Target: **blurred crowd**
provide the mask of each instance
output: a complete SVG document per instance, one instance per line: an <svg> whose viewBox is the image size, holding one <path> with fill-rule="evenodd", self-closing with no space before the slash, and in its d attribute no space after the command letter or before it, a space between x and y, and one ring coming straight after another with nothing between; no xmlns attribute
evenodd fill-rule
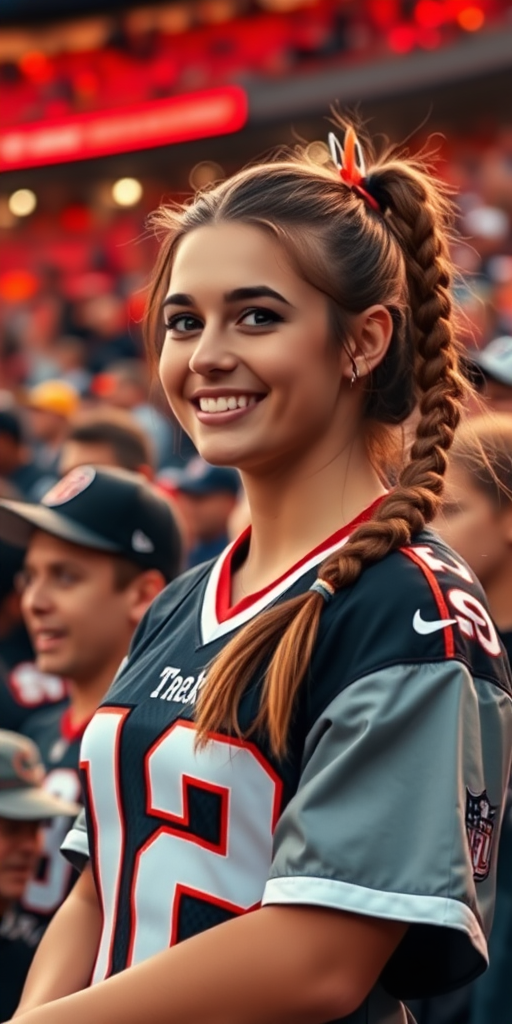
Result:
<svg viewBox="0 0 512 1024"><path fill-rule="evenodd" d="M124 105L261 77L276 77L421 49L428 50L454 41L461 35L506 21L508 4L501 0L487 0L484 6L461 0L412 4L409 0L319 0L307 3L251 2L244 0L205 0L134 10L118 18L96 19L80 26L80 32L71 25L39 36L18 55L21 43L19 30L0 44L0 82L5 101L0 116L0 126L17 125L36 120L53 120L70 114Z"/></svg>

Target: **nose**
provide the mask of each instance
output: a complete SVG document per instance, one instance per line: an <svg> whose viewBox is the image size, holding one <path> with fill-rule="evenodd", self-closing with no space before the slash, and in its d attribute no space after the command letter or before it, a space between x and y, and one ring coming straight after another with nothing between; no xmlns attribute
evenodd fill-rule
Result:
<svg viewBox="0 0 512 1024"><path fill-rule="evenodd" d="M49 589L41 577L37 577L32 579L26 584L22 594L21 603L21 608L24 615L36 615L50 610L51 604L51 598Z"/></svg>
<svg viewBox="0 0 512 1024"><path fill-rule="evenodd" d="M217 373L230 373L236 368L238 361L235 353L230 346L224 332L218 327L206 325L195 346L189 362L189 370L201 376L211 376Z"/></svg>

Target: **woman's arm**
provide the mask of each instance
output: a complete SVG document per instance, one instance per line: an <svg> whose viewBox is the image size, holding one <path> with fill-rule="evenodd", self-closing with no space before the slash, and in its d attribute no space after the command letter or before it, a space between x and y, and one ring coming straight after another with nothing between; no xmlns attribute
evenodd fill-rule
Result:
<svg viewBox="0 0 512 1024"><path fill-rule="evenodd" d="M20 1016L33 1008L83 989L89 984L99 943L101 924L101 914L91 869L88 864L70 894L49 925L34 958L15 1017Z"/></svg>
<svg viewBox="0 0 512 1024"><path fill-rule="evenodd" d="M351 1014L363 1001L407 929L407 925L315 907L266 906L193 937L104 982L27 1014L23 1024L137 1024L149 1020L154 1024L275 1024L318 1024Z"/></svg>

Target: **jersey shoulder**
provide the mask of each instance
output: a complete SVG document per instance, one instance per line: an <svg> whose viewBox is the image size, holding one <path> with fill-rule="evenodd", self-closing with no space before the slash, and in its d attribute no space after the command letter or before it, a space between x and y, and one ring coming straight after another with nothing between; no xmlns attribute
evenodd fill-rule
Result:
<svg viewBox="0 0 512 1024"><path fill-rule="evenodd" d="M336 633L345 640L343 652L345 665L344 676L350 681L381 668L397 664L430 663L457 659L465 663L473 676L486 679L512 694L510 671L504 650L489 611L483 590L468 565L431 530L425 530L408 545L365 569L354 586L340 592L326 609L325 626L332 645Z"/></svg>

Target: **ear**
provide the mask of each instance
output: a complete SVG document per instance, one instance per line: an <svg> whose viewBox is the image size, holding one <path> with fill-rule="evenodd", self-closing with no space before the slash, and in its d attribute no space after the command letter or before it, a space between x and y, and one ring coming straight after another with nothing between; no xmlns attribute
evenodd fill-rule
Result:
<svg viewBox="0 0 512 1024"><path fill-rule="evenodd" d="M384 305L374 305L353 317L351 322L350 335L348 342L347 364L343 374L350 379L357 366L357 377L361 379L371 373L382 361L387 353L393 332L393 321L389 311Z"/></svg>
<svg viewBox="0 0 512 1024"><path fill-rule="evenodd" d="M162 573L157 570L149 570L142 573L133 580L128 586L126 595L128 603L128 613L131 624L135 627L139 622L155 598L166 587L166 581Z"/></svg>

